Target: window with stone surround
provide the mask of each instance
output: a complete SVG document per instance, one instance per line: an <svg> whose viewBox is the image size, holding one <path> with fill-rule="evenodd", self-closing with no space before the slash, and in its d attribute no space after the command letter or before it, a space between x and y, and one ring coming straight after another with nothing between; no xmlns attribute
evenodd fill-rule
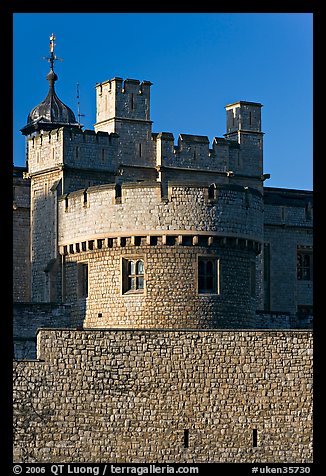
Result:
<svg viewBox="0 0 326 476"><path fill-rule="evenodd" d="M144 292L145 279L144 266L144 260L141 258L136 258L130 259L122 258L122 294L130 294L135 293L139 294Z"/></svg>
<svg viewBox="0 0 326 476"><path fill-rule="evenodd" d="M215 257L198 257L198 294L220 294L219 271L219 259Z"/></svg>
<svg viewBox="0 0 326 476"><path fill-rule="evenodd" d="M312 249L306 248L302 248L298 247L297 252L297 279L300 280L304 280L308 281L312 280L313 270L313 256Z"/></svg>
<svg viewBox="0 0 326 476"><path fill-rule="evenodd" d="M77 286L78 298L87 298L88 296L88 263L86 262L82 262L77 264Z"/></svg>

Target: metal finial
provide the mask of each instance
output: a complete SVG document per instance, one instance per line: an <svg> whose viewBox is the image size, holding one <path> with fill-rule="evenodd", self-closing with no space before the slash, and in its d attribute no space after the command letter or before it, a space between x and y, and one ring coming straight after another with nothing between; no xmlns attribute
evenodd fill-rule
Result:
<svg viewBox="0 0 326 476"><path fill-rule="evenodd" d="M48 57L43 57L50 63L50 67L53 72L54 61L59 60L59 61L63 61L62 58L58 58L55 54L54 51L56 44L53 42L57 39L56 38L53 32L52 35L49 37L50 41L50 56Z"/></svg>
<svg viewBox="0 0 326 476"><path fill-rule="evenodd" d="M50 53L54 53L54 47L56 46L54 42L56 40L56 36L55 38L54 33L52 33L52 35L50 37Z"/></svg>

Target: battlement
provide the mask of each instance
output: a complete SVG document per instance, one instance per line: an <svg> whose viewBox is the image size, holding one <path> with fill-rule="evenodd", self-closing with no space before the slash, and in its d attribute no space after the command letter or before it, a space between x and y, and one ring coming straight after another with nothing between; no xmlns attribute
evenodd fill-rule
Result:
<svg viewBox="0 0 326 476"><path fill-rule="evenodd" d="M158 166L179 168L193 170L195 169L219 172L229 176L235 173L239 175L248 175L249 171L243 159L240 144L235 140L230 140L219 137L214 137L211 146L207 136L184 134L179 134L177 144L174 144L174 137L172 133L166 132L152 133L152 139L155 145L156 161ZM260 169L256 167L250 170L250 174L252 178L258 180L257 187L261 188L261 177L259 173Z"/></svg>
<svg viewBox="0 0 326 476"><path fill-rule="evenodd" d="M262 104L255 102L239 101L225 106L227 114L227 121L226 126L227 134L239 131L248 131L252 132L261 133L261 110Z"/></svg>
<svg viewBox="0 0 326 476"><path fill-rule="evenodd" d="M112 170L117 167L118 145L118 135L114 133L110 133L101 131L85 130L74 128L63 127L56 129L36 134L28 139L28 168L29 174L33 174L57 167L61 167L65 165L73 166L79 168L91 168L108 170Z"/></svg>
<svg viewBox="0 0 326 476"><path fill-rule="evenodd" d="M117 77L96 85L96 121L95 128L98 130L109 125L102 123L105 122L115 120L119 118L122 119L150 121L150 86L153 84L149 81L142 81L131 79L124 79Z"/></svg>
<svg viewBox="0 0 326 476"><path fill-rule="evenodd" d="M114 87L117 94L122 93L120 94L131 93L136 93L140 95L149 93L149 88L153 83L147 80L141 81L136 79L132 79L126 78L128 79L123 80L123 78L117 77L113 78L97 84L95 88L99 88L98 94L101 95L106 91L113 92Z"/></svg>
<svg viewBox="0 0 326 476"><path fill-rule="evenodd" d="M111 144L113 137L117 137L117 134L113 133L109 133L104 131L96 131L88 129L84 130L75 128L61 127L57 129L53 129L49 131L43 131L36 133L32 136L27 139L28 143L32 148L36 147L40 147L48 143L62 140L64 138L68 138L73 141L74 140L93 143L95 142Z"/></svg>
<svg viewBox="0 0 326 476"><path fill-rule="evenodd" d="M59 197L59 246L92 239L98 239L123 233L129 236L172 233L176 234L205 232L220 236L229 236L260 241L262 237L262 195L255 189L234 185L222 184L213 184L209 187L193 183L169 183L167 197L162 198L160 183L156 182L150 183L143 182L118 185L107 185L92 187Z"/></svg>

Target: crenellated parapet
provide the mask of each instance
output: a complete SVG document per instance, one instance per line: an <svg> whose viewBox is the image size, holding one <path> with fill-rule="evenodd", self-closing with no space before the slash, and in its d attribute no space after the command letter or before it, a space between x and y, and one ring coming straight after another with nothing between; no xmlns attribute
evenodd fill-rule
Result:
<svg viewBox="0 0 326 476"><path fill-rule="evenodd" d="M116 77L110 80L105 81L96 85L96 103L97 107L96 116L96 128L99 128L100 124L117 118L127 118L130 120L150 121L150 86L153 84L149 81L141 81L134 79L124 79Z"/></svg>
<svg viewBox="0 0 326 476"><path fill-rule="evenodd" d="M232 236L237 238L262 240L262 195L256 190L234 185L222 185L200 186L192 184L173 183L169 184L167 197L162 198L160 183L126 183L121 186L112 184L92 187L79 191L67 194L59 198L59 246L92 239L99 239L123 233L124 236L145 235L196 233L211 233L215 236Z"/></svg>
<svg viewBox="0 0 326 476"><path fill-rule="evenodd" d="M180 134L178 137L177 145L174 145L174 137L172 133L163 132L156 134L152 134L153 140L155 142L156 160L158 166L203 170L227 173L229 171L241 173L241 167L240 148L239 144L235 141L217 137L214 137L211 147L207 136L203 136L184 134Z"/></svg>
<svg viewBox="0 0 326 476"><path fill-rule="evenodd" d="M67 166L78 168L91 169L115 170L117 166L116 160L118 149L117 134L98 131L98 132L73 128L61 127L61 128L36 134L28 139L28 170L30 175L32 175L56 168Z"/></svg>

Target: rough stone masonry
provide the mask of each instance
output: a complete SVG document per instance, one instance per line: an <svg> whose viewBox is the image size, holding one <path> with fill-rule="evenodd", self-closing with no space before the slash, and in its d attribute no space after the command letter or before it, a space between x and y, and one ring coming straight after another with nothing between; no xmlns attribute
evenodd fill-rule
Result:
<svg viewBox="0 0 326 476"><path fill-rule="evenodd" d="M15 399L15 461L60 462L125 462L129 463L174 462L282 462L305 463L312 461L312 333L308 331L190 330L128 329L94 330L42 329L38 332L38 359L33 361L15 361L15 390L21 397ZM257 436L257 447L253 439L254 431Z"/></svg>

